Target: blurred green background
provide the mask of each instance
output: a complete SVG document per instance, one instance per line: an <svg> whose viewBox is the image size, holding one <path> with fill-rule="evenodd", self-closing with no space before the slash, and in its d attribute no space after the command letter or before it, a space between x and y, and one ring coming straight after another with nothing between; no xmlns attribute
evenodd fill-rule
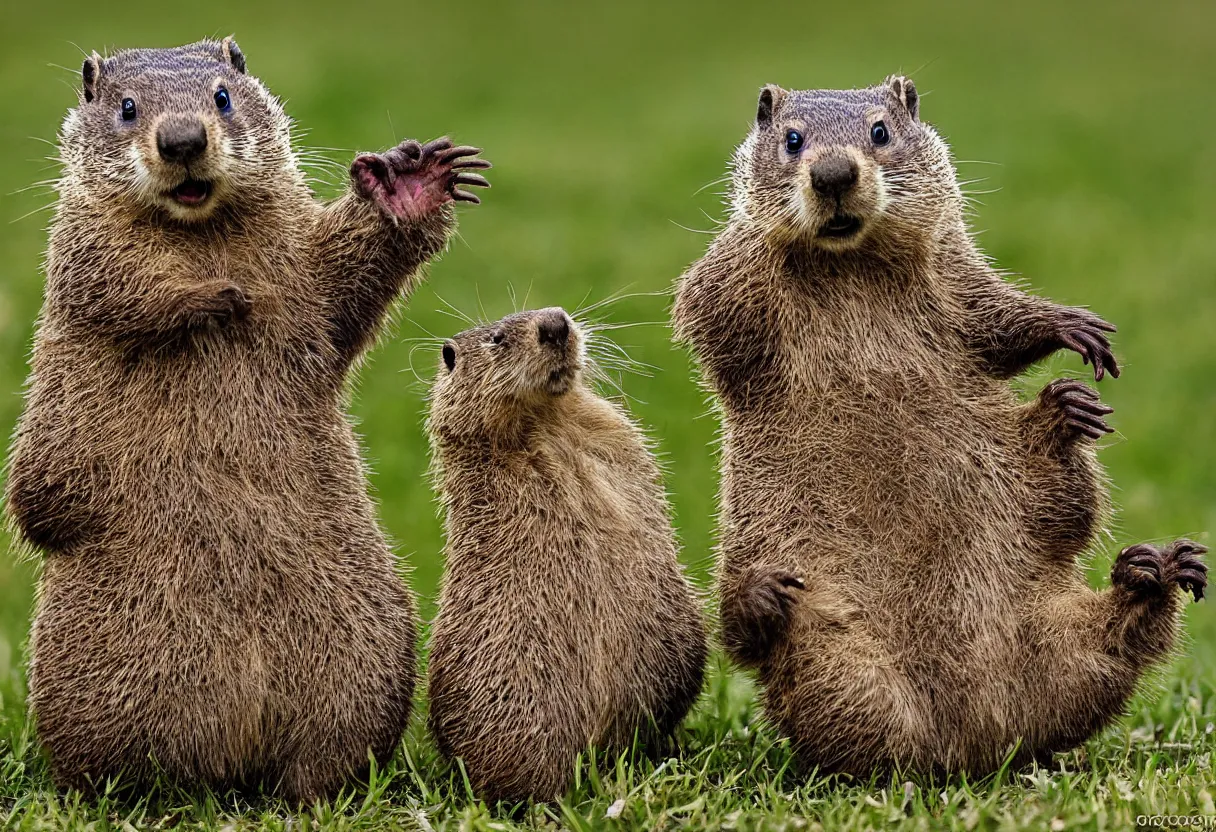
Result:
<svg viewBox="0 0 1216 832"><path fill-rule="evenodd" d="M130 46L167 46L234 32L254 73L282 98L300 127L299 140L345 165L355 152L443 134L484 147L494 185L482 206L461 211L461 234L362 373L353 407L372 467L384 524L409 563L429 616L439 576L441 541L422 430L424 385L435 359L433 346L412 350L414 337L451 334L462 325L440 311L446 301L472 315L498 316L512 310L510 286L532 306L559 304L571 309L621 292L662 293L704 248L722 209L716 181L754 114L756 92L766 81L801 88L866 86L895 71L912 73L924 97L921 111L953 145L963 179L983 178L975 224L987 252L1056 301L1088 305L1120 327L1115 343L1125 376L1101 386L1118 431L1101 454L1117 488L1116 533L1092 563L1094 581L1105 582L1112 553L1126 542L1190 535L1209 542L1216 515L1216 118L1214 108L1216 5L1190 2L1078 4L1027 2L985 9L979 4L620 2L581 7L565 3L251 3L210 0L204 3L8 3L0 12L0 296L0 428L8 433L21 408L20 388L42 287L40 265L51 193L29 185L55 175L48 143L74 97L83 52ZM618 343L658 372L622 379L633 410L659 442L687 560L701 586L709 586L716 481L713 445L716 427L683 353L669 344L666 297L644 293L605 308L607 322L650 324L616 331ZM0 555L0 711L12 731L22 722L21 650L31 609L35 568ZM1216 616L1203 604L1189 609L1189 669L1210 688L1216 678ZM1059 371L1085 375L1078 357L1061 355L1022 384L1031 389ZM336 194L342 175L320 167L321 193Z"/></svg>

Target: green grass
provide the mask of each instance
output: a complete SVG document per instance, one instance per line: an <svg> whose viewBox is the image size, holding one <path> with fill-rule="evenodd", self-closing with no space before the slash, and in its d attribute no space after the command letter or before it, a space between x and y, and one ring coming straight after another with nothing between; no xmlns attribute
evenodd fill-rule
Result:
<svg viewBox="0 0 1216 832"><path fill-rule="evenodd" d="M355 403L385 526L397 541L429 616L441 568L441 545L422 431L423 383L436 357L408 339L457 330L439 298L468 313L498 316L511 309L510 285L534 307L664 290L700 252L721 209L713 182L747 128L761 84L828 87L871 84L894 70L912 72L924 96L922 111L951 141L961 163L964 178L986 177L976 223L987 251L1057 301L1088 304L1121 327L1115 343L1126 374L1101 386L1118 431L1101 454L1117 487L1115 537L1092 561L1093 580L1102 584L1118 544L1188 535L1208 542L1216 517L1216 119L1212 104L1214 6L1187 2L1075 4L1030 0L997 12L977 4L650 3L632 0L577 10L556 2L509 7L475 0L459 4L248 4L225 0L182 6L140 3L3 4L0 18L0 264L0 427L7 432L18 415L30 332L39 304L47 193L23 188L54 174L43 157L72 96L82 52L125 45L168 45L235 32L254 72L282 97L306 134L300 140L345 163L355 151L443 133L482 145L496 166L484 205L462 213L461 234L362 374ZM563 805L512 813L469 799L459 772L438 761L418 719L393 765L341 800L295 817L278 805L160 793L139 804L88 803L53 791L25 716L22 647L32 607L34 567L0 556L0 822L19 828L229 827L482 829L527 825L577 828L727 827L742 829L870 828L896 819L910 828L1052 826L1125 827L1140 814L1215 814L1216 618L1206 603L1187 610L1188 648L1122 722L1046 771L1011 772L986 781L934 783L912 775L863 785L828 782L794 770L784 744L760 719L747 678L720 665L682 735L682 752L670 761L596 759ZM683 354L669 344L665 297L642 293L608 307L610 321L654 323L617 332L623 347L659 372L625 377L623 386L664 453L686 559L701 586L710 587L716 480L712 444L716 428ZM1057 372L1083 373L1076 356L1059 356L1024 382L1029 389ZM604 817L619 799L626 801L617 820Z"/></svg>

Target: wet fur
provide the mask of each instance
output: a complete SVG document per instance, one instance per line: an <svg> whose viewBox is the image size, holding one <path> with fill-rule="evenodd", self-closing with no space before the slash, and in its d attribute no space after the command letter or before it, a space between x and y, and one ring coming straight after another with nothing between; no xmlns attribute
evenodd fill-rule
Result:
<svg viewBox="0 0 1216 832"><path fill-rule="evenodd" d="M578 754L590 746L628 747L637 734L646 742L665 741L684 716L700 691L707 647L697 601L681 568L660 473L642 433L620 408L593 393L583 381L577 332L561 353L537 343L537 321L565 312L544 309L464 332L449 343L455 359L451 373L442 364L434 387L429 424L447 537L446 567L429 659L430 726L443 754L461 758L476 793L486 799L557 799L567 790Z"/></svg>
<svg viewBox="0 0 1216 832"><path fill-rule="evenodd" d="M963 221L963 204L946 145L920 118L913 86L899 78L867 90L795 92L766 87L757 124L735 158L731 218L704 256L679 281L673 316L678 338L694 350L723 416L720 581L723 639L734 658L760 671L768 715L793 741L804 765L865 776L896 765L978 772L992 771L1016 744L1022 761L1074 746L1118 716L1145 669L1167 656L1178 630L1181 543L1155 554L1164 565L1151 591L1140 591L1116 569L1112 589L1091 591L1078 559L1102 532L1107 503L1105 483L1090 440L1070 428L1053 393L1022 404L1005 381L1085 331L1096 365L1117 375L1095 316L1023 293L1009 285L976 248ZM869 218L860 240L846 244L818 241L815 231L834 209L810 198L810 167L831 153L860 161L859 187L838 207ZM786 154L781 137L791 124L810 136L802 157ZM868 130L883 118L896 138L886 147L873 147Z"/></svg>
<svg viewBox="0 0 1216 832"><path fill-rule="evenodd" d="M86 93L65 120L60 140L64 168L47 260L46 300L38 323L25 406L10 453L6 506L16 528L45 555L31 640L30 705L57 784L91 790L117 775L141 785L158 769L183 784L265 786L294 801L331 794L374 756L387 760L407 724L415 678L416 606L375 518L359 448L345 412L349 371L373 341L391 303L415 284L418 267L442 249L453 225L449 206L414 224L401 223L355 192L323 205L309 192L290 148L290 122L275 97L231 61L230 40L165 50L131 50L85 62ZM198 165L219 177L223 189L205 212L167 209L161 193L173 172L155 169L154 118L173 111L197 112L206 123L211 150ZM217 78L233 92L234 113L224 119L208 109ZM127 128L117 120L118 100L133 93L147 122Z"/></svg>

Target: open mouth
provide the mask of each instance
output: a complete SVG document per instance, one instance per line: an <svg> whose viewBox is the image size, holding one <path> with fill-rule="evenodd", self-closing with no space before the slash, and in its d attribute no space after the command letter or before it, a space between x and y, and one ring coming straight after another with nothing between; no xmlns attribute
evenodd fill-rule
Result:
<svg viewBox="0 0 1216 832"><path fill-rule="evenodd" d="M172 199L180 204L191 207L200 205L208 199L211 193L211 183L202 180L188 179L169 192Z"/></svg>
<svg viewBox="0 0 1216 832"><path fill-rule="evenodd" d="M836 214L820 227L816 236L823 237L841 239L852 237L860 231L862 223L858 217L842 214Z"/></svg>

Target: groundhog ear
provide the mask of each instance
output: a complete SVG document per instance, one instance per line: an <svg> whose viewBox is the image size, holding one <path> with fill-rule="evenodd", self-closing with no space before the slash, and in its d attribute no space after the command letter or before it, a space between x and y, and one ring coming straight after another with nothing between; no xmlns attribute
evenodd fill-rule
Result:
<svg viewBox="0 0 1216 832"><path fill-rule="evenodd" d="M84 60L82 68L82 93L86 103L92 102L96 98L97 86L101 76L103 62L98 53L94 53Z"/></svg>
<svg viewBox="0 0 1216 832"><path fill-rule="evenodd" d="M772 122L774 114L787 91L778 86L770 84L761 89L758 105L756 121L762 127L768 127Z"/></svg>
<svg viewBox="0 0 1216 832"><path fill-rule="evenodd" d="M223 40L222 45L223 51L226 58L236 71L242 74L246 74L246 60L243 53L233 38L230 36Z"/></svg>
<svg viewBox="0 0 1216 832"><path fill-rule="evenodd" d="M919 97L912 80L904 76L890 76L886 83L896 97L905 107L913 120L919 120Z"/></svg>
<svg viewBox="0 0 1216 832"><path fill-rule="evenodd" d="M445 365L449 373L453 371L456 363L456 352L454 346L450 343L446 343L442 349L442 357Z"/></svg>

